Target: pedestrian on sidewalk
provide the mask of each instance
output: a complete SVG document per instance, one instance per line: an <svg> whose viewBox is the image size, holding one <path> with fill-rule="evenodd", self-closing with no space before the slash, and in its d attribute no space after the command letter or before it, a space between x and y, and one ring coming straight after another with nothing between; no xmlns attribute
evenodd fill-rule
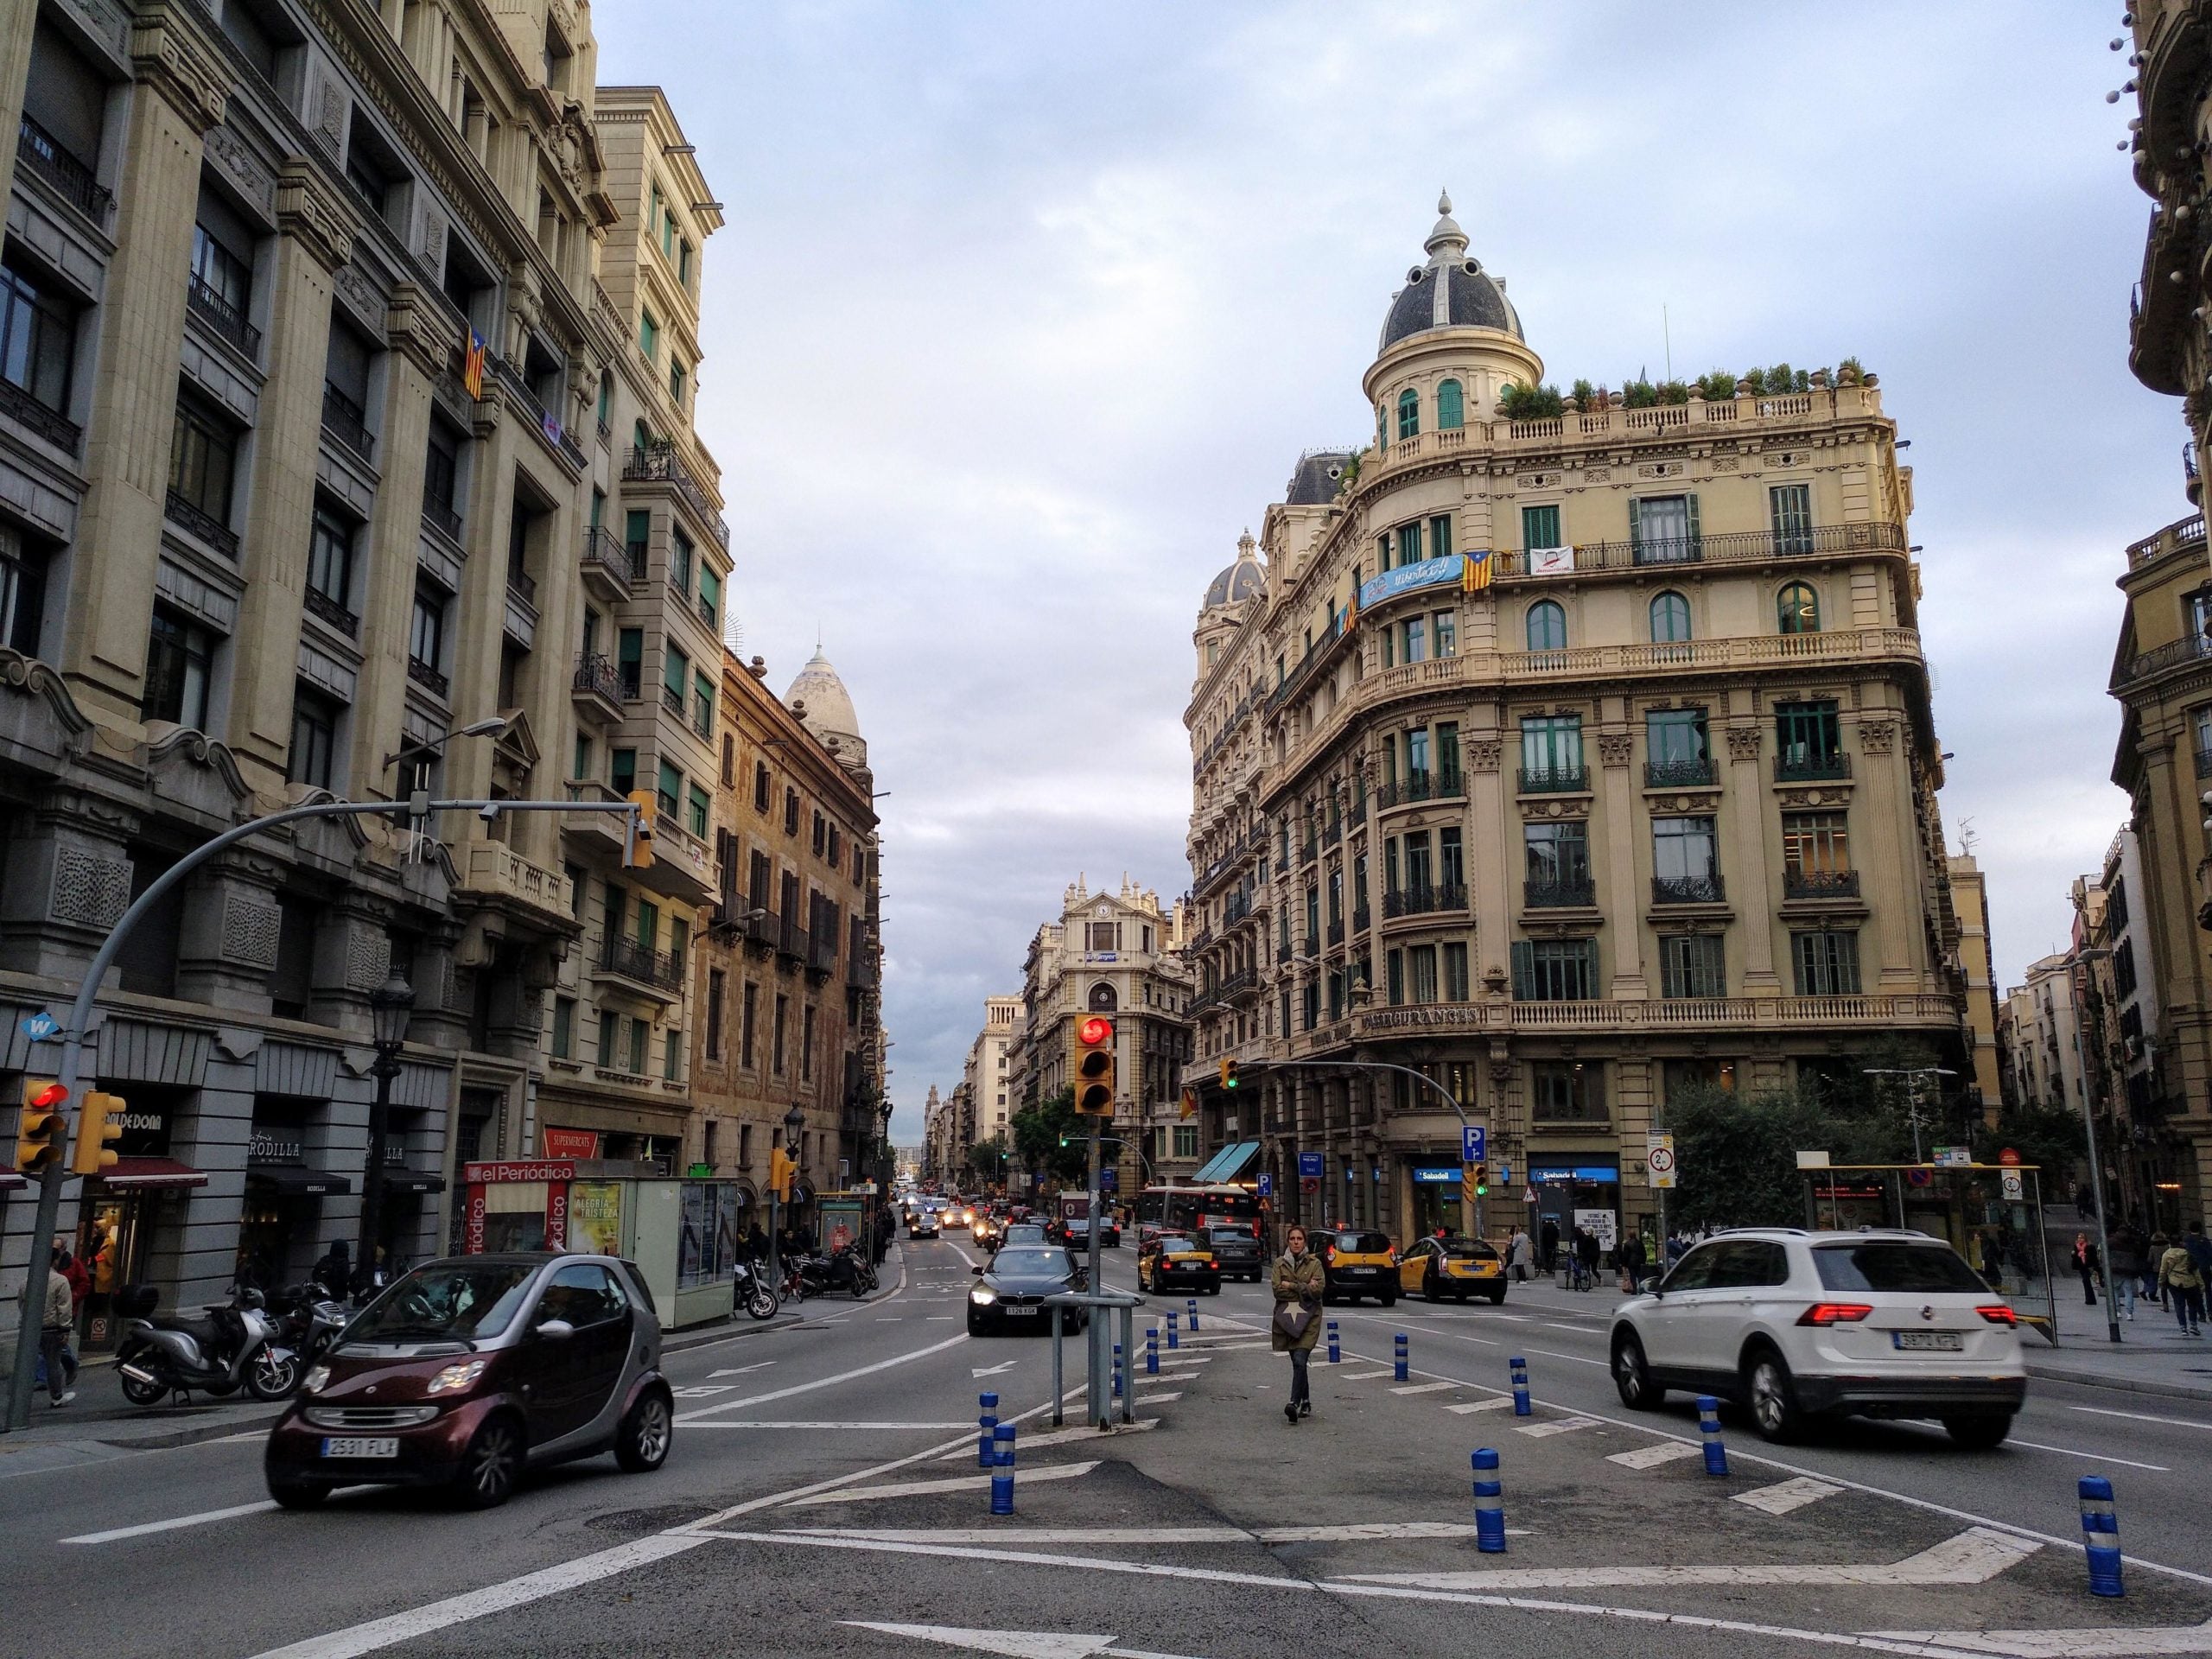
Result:
<svg viewBox="0 0 2212 1659"><path fill-rule="evenodd" d="M2159 1278L2184 1336L2200 1335L2204 1313L2204 1280L2184 1243L2171 1243L2159 1262Z"/></svg>
<svg viewBox="0 0 2212 1659"><path fill-rule="evenodd" d="M59 1265L59 1250L51 1253L43 1297L39 1352L45 1366L51 1407L59 1408L76 1398L75 1389L66 1385L71 1363L67 1355L67 1343L73 1327L74 1300L69 1281ZM29 1286L30 1275L27 1274L25 1303L29 1302Z"/></svg>
<svg viewBox="0 0 2212 1659"><path fill-rule="evenodd" d="M2118 1313L2131 1322L2134 1319L2138 1285L2145 1269L2145 1240L2132 1224L2124 1224L2107 1236L2111 1250L2109 1289Z"/></svg>
<svg viewBox="0 0 2212 1659"><path fill-rule="evenodd" d="M1548 1216L1543 1218L1541 1228L1541 1251L1540 1264L1542 1272L1550 1273L1554 1269L1560 1239L1560 1230L1556 1218Z"/></svg>
<svg viewBox="0 0 2212 1659"><path fill-rule="evenodd" d="M2094 1306L2097 1300L2094 1277L2101 1264L2097 1247L2089 1240L2085 1233L2077 1232L2072 1252L2075 1268L2081 1279L2085 1294L2085 1305Z"/></svg>
<svg viewBox="0 0 2212 1659"><path fill-rule="evenodd" d="M1640 1233L1631 1231L1624 1238L1617 1252L1617 1259L1622 1273L1626 1291L1632 1295L1640 1292L1646 1258L1645 1248Z"/></svg>
<svg viewBox="0 0 2212 1659"><path fill-rule="evenodd" d="M1603 1252L1603 1246L1595 1230L1589 1229L1578 1229L1578 1236L1575 1247L1579 1268L1577 1289L1586 1290L1593 1289Z"/></svg>
<svg viewBox="0 0 2212 1659"><path fill-rule="evenodd" d="M1274 1264L1271 1286L1275 1306L1271 1324L1272 1351L1290 1355L1292 1377L1290 1399L1284 1408L1287 1420L1294 1425L1302 1417L1312 1415L1308 1369L1310 1357L1318 1342L1322 1325L1319 1317L1325 1285L1325 1271L1319 1257L1307 1252L1306 1230L1295 1224L1287 1230L1286 1252Z"/></svg>
<svg viewBox="0 0 2212 1659"><path fill-rule="evenodd" d="M1524 1226L1517 1224L1510 1242L1508 1257L1513 1277L1516 1281L1524 1282L1530 1279L1534 1265L1534 1243Z"/></svg>

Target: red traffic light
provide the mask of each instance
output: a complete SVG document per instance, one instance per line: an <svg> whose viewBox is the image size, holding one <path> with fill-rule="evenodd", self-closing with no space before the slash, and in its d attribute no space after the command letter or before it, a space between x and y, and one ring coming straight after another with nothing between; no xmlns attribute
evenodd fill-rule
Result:
<svg viewBox="0 0 2212 1659"><path fill-rule="evenodd" d="M1085 1047L1096 1047L1111 1041L1113 1035L1113 1025L1109 1019L1094 1015L1085 1018L1078 1027L1078 1042Z"/></svg>
<svg viewBox="0 0 2212 1659"><path fill-rule="evenodd" d="M67 1103L68 1090L57 1081L50 1083L30 1096L24 1103L33 1109L49 1109Z"/></svg>

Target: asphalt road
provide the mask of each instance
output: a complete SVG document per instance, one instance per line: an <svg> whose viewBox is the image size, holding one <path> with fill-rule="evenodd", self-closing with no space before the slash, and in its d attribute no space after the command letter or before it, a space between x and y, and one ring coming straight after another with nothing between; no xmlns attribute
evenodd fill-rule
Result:
<svg viewBox="0 0 2212 1659"><path fill-rule="evenodd" d="M904 1245L905 1282L865 1304L823 1304L805 1324L753 1327L669 1360L681 1397L677 1451L657 1475L625 1477L605 1458L535 1478L500 1511L460 1514L423 1495L360 1493L303 1516L264 1508L258 1434L0 1478L0 1548L11 1567L3 1648L25 1656L236 1655L812 1654L1249 1655L1466 1651L1470 1632L1536 1656L1630 1645L1656 1655L1777 1655L1841 1645L1873 1652L2212 1653L2212 1529L2199 1498L2212 1418L2191 1403L2038 1382L2013 1446L1961 1453L1932 1427L1859 1425L1771 1456L1738 1425L1725 1480L1675 1451L1696 1434L1688 1407L1651 1417L1621 1411L1602 1362L1608 1294L1516 1288L1506 1308L1338 1308L1346 1360L1315 1365L1317 1416L1294 1428L1281 1420L1287 1367L1265 1348L1265 1293L1241 1285L1202 1300L1201 1332L1135 1379L1138 1432L1050 1433L1047 1344L965 1337L966 1239ZM2125 1601L2086 1596L2071 1483L2092 1469L2113 1476L2132 1561ZM971 1449L976 1390L988 1386L1025 1422L1014 1516L991 1518ZM1510 1550L1499 1557L1473 1548L1467 1451L1486 1443L1504 1454ZM1538 1408L1527 1421L1497 1405L1512 1352L1530 1360ZM1414 1377L1400 1386L1386 1369L1395 1332L1410 1333ZM1109 1283L1129 1285L1135 1252L1107 1253Z"/></svg>

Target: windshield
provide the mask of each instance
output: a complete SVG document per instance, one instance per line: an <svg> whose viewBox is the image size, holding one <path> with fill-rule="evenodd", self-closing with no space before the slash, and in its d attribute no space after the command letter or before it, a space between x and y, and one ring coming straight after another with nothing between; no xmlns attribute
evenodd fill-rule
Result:
<svg viewBox="0 0 2212 1659"><path fill-rule="evenodd" d="M1831 1291L1925 1293L1959 1292L1986 1295L1987 1287L1954 1249L1942 1243L1910 1243L1886 1241L1815 1248L1811 1253L1822 1286Z"/></svg>
<svg viewBox="0 0 2212 1659"><path fill-rule="evenodd" d="M994 1272L1001 1276L1066 1276L1071 1271L1070 1261L1065 1251L1049 1249L1018 1249L1002 1248L995 1261Z"/></svg>
<svg viewBox="0 0 2212 1659"><path fill-rule="evenodd" d="M1334 1249L1342 1253L1359 1255L1381 1255L1389 1253L1390 1246L1388 1237L1381 1233L1345 1231L1335 1235L1332 1242Z"/></svg>
<svg viewBox="0 0 2212 1659"><path fill-rule="evenodd" d="M1248 1251L1256 1249L1256 1243L1252 1235L1240 1229L1209 1229L1201 1230L1198 1236L1199 1242L1208 1248L1217 1249L1225 1244L1232 1250L1243 1249Z"/></svg>
<svg viewBox="0 0 2212 1659"><path fill-rule="evenodd" d="M1445 1255L1452 1258L1481 1260L1496 1260L1498 1253L1491 1246L1479 1241L1463 1238L1448 1238L1441 1243Z"/></svg>
<svg viewBox="0 0 2212 1659"><path fill-rule="evenodd" d="M528 1263L485 1263L481 1264L437 1264L413 1270L381 1294L346 1327L344 1344L425 1342L487 1338L502 1333L518 1313L536 1268Z"/></svg>

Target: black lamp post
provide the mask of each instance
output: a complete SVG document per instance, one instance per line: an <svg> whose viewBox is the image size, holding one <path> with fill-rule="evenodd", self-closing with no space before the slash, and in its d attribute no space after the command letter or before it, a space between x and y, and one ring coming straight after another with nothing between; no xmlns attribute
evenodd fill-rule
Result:
<svg viewBox="0 0 2212 1659"><path fill-rule="evenodd" d="M395 967L383 984L369 994L377 1058L371 1071L378 1085L369 1120L356 1260L357 1282L373 1287L385 1187L385 1145L388 1134L391 1084L400 1073L399 1052L404 1045L416 997L411 986Z"/></svg>

